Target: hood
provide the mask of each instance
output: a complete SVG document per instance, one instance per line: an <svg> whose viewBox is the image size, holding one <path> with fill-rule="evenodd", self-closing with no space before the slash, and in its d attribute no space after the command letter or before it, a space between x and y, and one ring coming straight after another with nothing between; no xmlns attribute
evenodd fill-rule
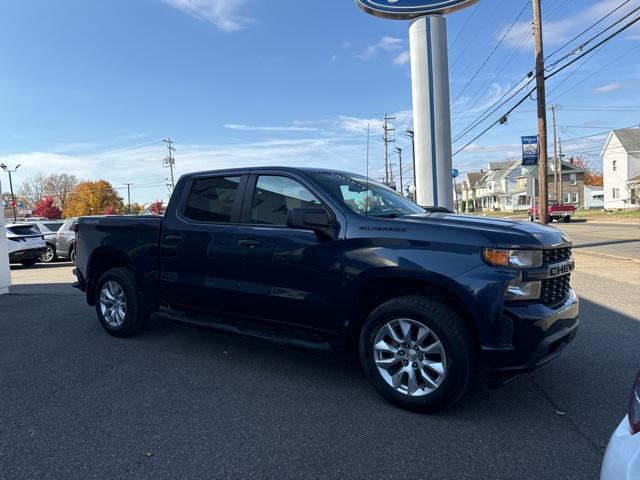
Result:
<svg viewBox="0 0 640 480"><path fill-rule="evenodd" d="M532 248L566 246L571 245L571 240L565 233L555 227L545 226L534 222L507 220L448 213L428 213L401 217L396 220L410 224L420 224L457 230L461 232L465 232L482 235L490 242L492 246L508 248Z"/></svg>

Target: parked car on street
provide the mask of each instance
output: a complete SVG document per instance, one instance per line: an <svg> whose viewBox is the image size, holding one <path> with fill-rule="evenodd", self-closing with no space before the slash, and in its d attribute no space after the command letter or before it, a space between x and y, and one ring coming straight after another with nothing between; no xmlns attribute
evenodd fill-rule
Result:
<svg viewBox="0 0 640 480"><path fill-rule="evenodd" d="M622 421L612 436L605 454L601 475L601 480L635 480L640 479L640 372L638 372L632 391L628 414Z"/></svg>
<svg viewBox="0 0 640 480"><path fill-rule="evenodd" d="M533 370L556 358L576 336L580 303L569 282L574 266L570 240L560 230L537 224L464 216L438 210L423 209L387 187L357 175L329 170L285 168L260 168L208 172L183 176L176 186L164 217L80 217L77 228L76 286L85 293L106 332L119 338L138 334L154 311L162 317L318 351L338 347L357 351L367 376L382 396L399 407L429 413L450 406L465 393L478 366L482 365L495 385L501 384L518 374Z"/></svg>
<svg viewBox="0 0 640 480"><path fill-rule="evenodd" d="M56 254L58 258L74 261L75 257L75 252L76 236L75 227L78 221L77 216L66 220L57 232L56 239Z"/></svg>
<svg viewBox="0 0 640 480"><path fill-rule="evenodd" d="M57 220L46 220L48 219L31 221L27 219L23 222L27 222L34 226L44 237L46 244L46 251L40 256L39 260L44 263L50 263L56 261L58 257L56 252L57 248L57 234L64 222Z"/></svg>
<svg viewBox="0 0 640 480"><path fill-rule="evenodd" d="M9 224L5 225L6 229L9 258L10 263L19 263L28 267L36 264L40 256L46 252L46 244L43 236L33 225L24 223L17 223L15 224Z"/></svg>
<svg viewBox="0 0 640 480"><path fill-rule="evenodd" d="M548 216L551 222L554 220L559 221L561 220L567 223L571 222L572 217L575 213L576 209L575 205L567 205L561 204L557 201L550 201L548 208ZM529 220L532 222L540 218L539 205L537 204L534 208L529 208L528 213Z"/></svg>

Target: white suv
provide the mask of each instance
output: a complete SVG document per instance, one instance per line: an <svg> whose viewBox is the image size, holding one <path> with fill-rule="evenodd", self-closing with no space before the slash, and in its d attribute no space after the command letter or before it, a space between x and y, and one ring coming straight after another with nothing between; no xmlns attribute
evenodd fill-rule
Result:
<svg viewBox="0 0 640 480"><path fill-rule="evenodd" d="M33 225L25 223L11 224L6 225L6 229L9 258L9 263L20 263L25 266L31 266L37 263L40 256L46 252L46 244L43 236Z"/></svg>

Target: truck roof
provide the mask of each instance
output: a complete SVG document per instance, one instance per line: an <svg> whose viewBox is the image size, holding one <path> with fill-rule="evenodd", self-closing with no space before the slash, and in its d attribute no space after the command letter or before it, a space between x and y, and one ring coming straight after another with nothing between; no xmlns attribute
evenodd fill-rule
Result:
<svg viewBox="0 0 640 480"><path fill-rule="evenodd" d="M314 167L302 167L280 166L263 166L261 167L246 167L225 169L202 171L189 173L184 175L185 177L190 176L194 176L210 174L248 172L255 172L277 170L310 174L317 173L331 173L344 174L363 177L363 175L350 172L333 169L320 168Z"/></svg>

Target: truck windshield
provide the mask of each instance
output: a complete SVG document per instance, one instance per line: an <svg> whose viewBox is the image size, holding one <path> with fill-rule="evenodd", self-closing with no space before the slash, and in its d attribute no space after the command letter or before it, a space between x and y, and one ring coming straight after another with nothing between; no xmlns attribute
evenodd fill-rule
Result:
<svg viewBox="0 0 640 480"><path fill-rule="evenodd" d="M313 174L316 180L339 201L358 214L374 217L385 218L393 218L406 215L423 214L425 210L391 189L362 177L339 173L327 172Z"/></svg>

